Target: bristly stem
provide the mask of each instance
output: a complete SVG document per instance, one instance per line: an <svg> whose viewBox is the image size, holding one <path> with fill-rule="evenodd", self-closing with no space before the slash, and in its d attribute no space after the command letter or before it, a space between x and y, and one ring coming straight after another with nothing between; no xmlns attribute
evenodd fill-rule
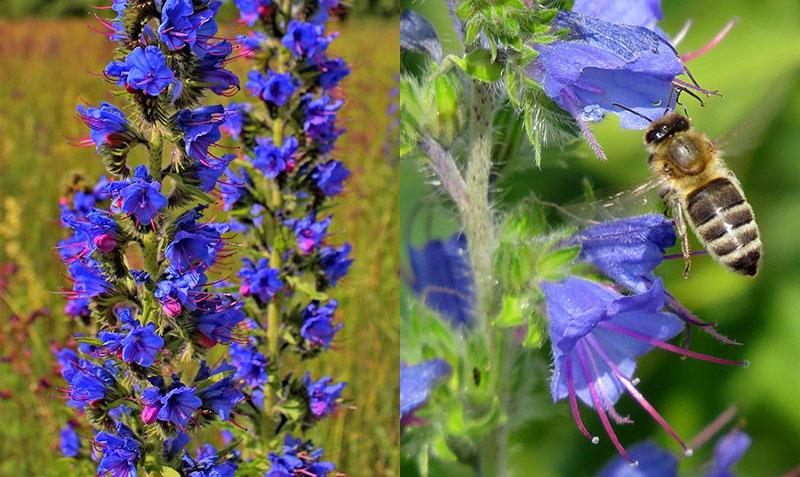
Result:
<svg viewBox="0 0 800 477"><path fill-rule="evenodd" d="M269 355L274 359L277 357L279 345L280 312L279 293L274 296L267 309L267 339ZM271 197L271 204L274 215L281 211L283 199L279 184L277 182L273 185ZM282 269L281 256L281 252L278 247L278 241L274 236L270 254L270 266L278 270ZM280 147L283 142L283 133L284 125L283 120L279 118L274 120L272 127L273 131L273 142L276 147ZM276 216L274 220L279 220Z"/></svg>
<svg viewBox="0 0 800 477"><path fill-rule="evenodd" d="M153 179L160 182L162 178L162 173L163 143L163 136L157 124L153 128L148 145L148 166L149 172Z"/></svg>

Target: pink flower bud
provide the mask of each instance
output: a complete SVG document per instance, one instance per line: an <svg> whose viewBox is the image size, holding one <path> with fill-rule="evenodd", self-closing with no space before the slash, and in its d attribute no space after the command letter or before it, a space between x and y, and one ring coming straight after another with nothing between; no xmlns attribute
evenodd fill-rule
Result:
<svg viewBox="0 0 800 477"><path fill-rule="evenodd" d="M162 309L166 315L172 318L176 317L181 313L182 309L181 303L176 300L170 299L170 300L162 304Z"/></svg>
<svg viewBox="0 0 800 477"><path fill-rule="evenodd" d="M161 411L159 407L155 405L145 405L142 410L142 421L147 424L151 424L156 421L158 412Z"/></svg>
<svg viewBox="0 0 800 477"><path fill-rule="evenodd" d="M94 238L93 243L100 251L104 253L108 253L116 249L119 244L112 234L102 234Z"/></svg>

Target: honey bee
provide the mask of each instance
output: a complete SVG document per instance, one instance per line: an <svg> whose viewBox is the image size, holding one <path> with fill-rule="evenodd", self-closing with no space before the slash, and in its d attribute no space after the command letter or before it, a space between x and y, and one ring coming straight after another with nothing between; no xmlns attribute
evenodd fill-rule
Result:
<svg viewBox="0 0 800 477"><path fill-rule="evenodd" d="M682 252L686 262L684 276L688 275L691 255L686 226L687 222L710 255L719 263L730 271L749 276L755 276L759 271L762 260L762 244L753 211L736 176L727 167L719 156L716 146L706 135L693 129L688 118L678 113L670 112L651 122L643 139L650 153L648 164L661 187L660 194L666 205L671 208L677 232L681 239Z"/></svg>

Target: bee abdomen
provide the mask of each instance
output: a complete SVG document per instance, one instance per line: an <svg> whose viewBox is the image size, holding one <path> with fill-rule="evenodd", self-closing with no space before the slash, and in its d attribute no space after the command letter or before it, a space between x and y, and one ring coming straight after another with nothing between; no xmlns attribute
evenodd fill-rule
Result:
<svg viewBox="0 0 800 477"><path fill-rule="evenodd" d="M708 251L722 264L732 271L751 276L757 275L761 259L761 243L758 229L752 210L740 188L727 178L718 178L698 188L687 196L687 208L698 236L702 239Z"/></svg>

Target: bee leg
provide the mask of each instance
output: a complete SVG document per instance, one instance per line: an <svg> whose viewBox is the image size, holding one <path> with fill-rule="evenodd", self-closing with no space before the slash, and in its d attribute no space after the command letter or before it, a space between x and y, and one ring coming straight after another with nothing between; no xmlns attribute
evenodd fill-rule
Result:
<svg viewBox="0 0 800 477"><path fill-rule="evenodd" d="M673 212L673 219L675 224L676 232L681 241L681 249L685 264L683 274L684 278L688 278L689 273L691 266L691 251L684 211L680 199L677 197L673 197L670 201Z"/></svg>

